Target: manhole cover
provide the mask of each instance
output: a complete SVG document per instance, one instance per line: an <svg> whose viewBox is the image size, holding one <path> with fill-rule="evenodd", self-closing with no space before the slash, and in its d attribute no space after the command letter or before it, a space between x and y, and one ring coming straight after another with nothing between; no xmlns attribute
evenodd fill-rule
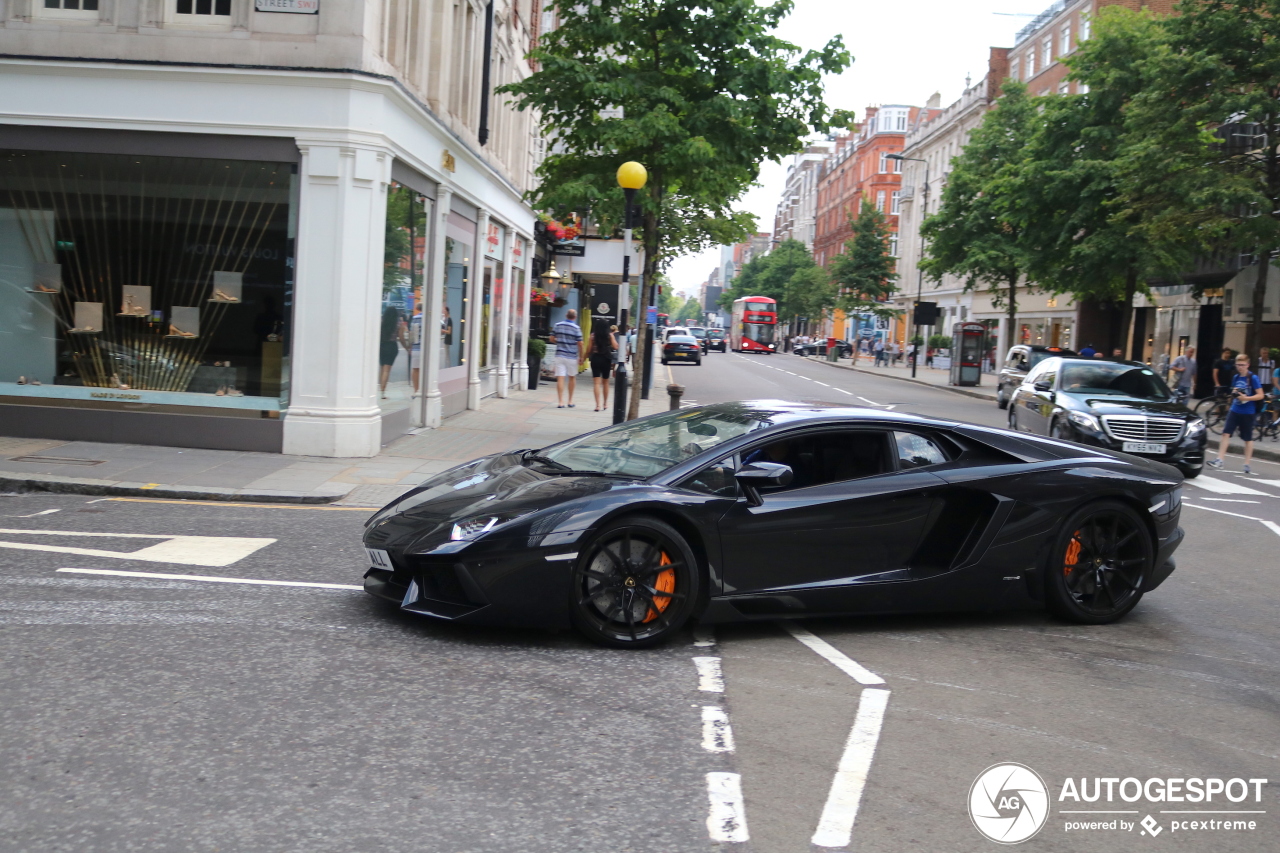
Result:
<svg viewBox="0 0 1280 853"><path fill-rule="evenodd" d="M41 464L74 465L91 466L103 464L106 460L94 460L79 458L49 456L29 455L27 456L10 457L10 461Z"/></svg>

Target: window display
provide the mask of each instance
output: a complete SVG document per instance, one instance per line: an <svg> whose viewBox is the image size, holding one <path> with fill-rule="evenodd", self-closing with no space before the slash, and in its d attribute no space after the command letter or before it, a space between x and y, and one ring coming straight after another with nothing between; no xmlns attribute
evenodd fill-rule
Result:
<svg viewBox="0 0 1280 853"><path fill-rule="evenodd" d="M0 395L278 411L286 401L288 330L293 281L293 236L290 216L296 183L293 164L153 156L0 150ZM130 390L129 395L105 394L93 389Z"/></svg>

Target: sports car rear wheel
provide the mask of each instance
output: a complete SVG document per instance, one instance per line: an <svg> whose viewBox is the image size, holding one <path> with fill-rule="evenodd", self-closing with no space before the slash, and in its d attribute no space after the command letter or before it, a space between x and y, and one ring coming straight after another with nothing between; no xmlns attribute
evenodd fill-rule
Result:
<svg viewBox="0 0 1280 853"><path fill-rule="evenodd" d="M1129 612L1141 599L1152 568L1154 550L1150 534L1143 520L1128 505L1115 501L1100 501L1079 509L1068 518L1057 538L1050 560L1047 582L1047 597L1050 608L1061 617L1080 623L1101 624L1112 622Z"/></svg>
<svg viewBox="0 0 1280 853"><path fill-rule="evenodd" d="M643 648L663 642L679 631L688 620L698 599L700 575L696 559L686 542L674 528L657 519L639 516L621 519L605 528L580 553L573 575L571 608L575 626L593 641L621 648Z"/></svg>

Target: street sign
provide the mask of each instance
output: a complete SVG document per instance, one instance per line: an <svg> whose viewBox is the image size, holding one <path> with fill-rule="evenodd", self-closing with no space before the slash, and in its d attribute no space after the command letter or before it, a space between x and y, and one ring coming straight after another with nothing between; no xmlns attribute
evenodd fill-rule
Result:
<svg viewBox="0 0 1280 853"><path fill-rule="evenodd" d="M649 306L646 317L646 323L651 325L657 323L657 310L656 306Z"/></svg>
<svg viewBox="0 0 1280 853"><path fill-rule="evenodd" d="M864 339L870 339L875 337L875 330L868 328L864 327L864 328L859 329L859 336Z"/></svg>

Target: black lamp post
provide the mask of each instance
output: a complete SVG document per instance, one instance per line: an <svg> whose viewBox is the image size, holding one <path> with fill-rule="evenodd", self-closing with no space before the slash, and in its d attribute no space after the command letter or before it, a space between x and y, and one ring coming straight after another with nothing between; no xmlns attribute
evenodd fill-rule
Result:
<svg viewBox="0 0 1280 853"><path fill-rule="evenodd" d="M920 253L917 263L918 273L918 290L916 304L913 313L913 338L920 338L919 307L922 299L923 281L923 270L922 263L924 258L925 242L923 231L921 228ZM928 201L930 188L929 175L929 163L926 159L906 157L900 154L888 154L885 158L900 161L911 161L925 163L925 179L923 187L923 204L920 218L921 226L928 211ZM916 377L917 367L920 357L920 350L924 342L916 345L912 360L912 378Z"/></svg>

